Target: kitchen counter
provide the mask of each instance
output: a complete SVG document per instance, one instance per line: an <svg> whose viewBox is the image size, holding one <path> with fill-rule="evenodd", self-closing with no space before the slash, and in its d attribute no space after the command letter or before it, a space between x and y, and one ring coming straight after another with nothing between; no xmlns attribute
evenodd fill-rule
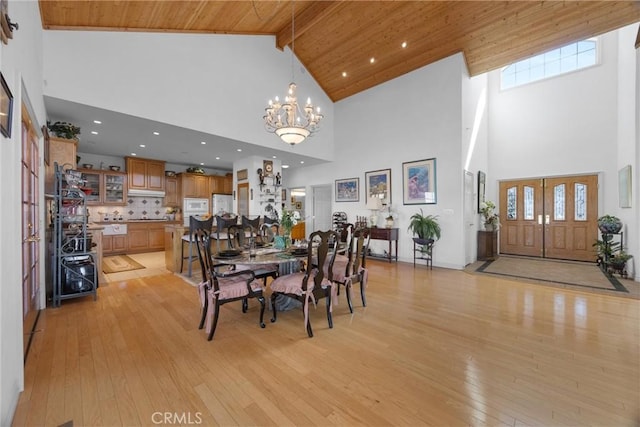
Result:
<svg viewBox="0 0 640 427"><path fill-rule="evenodd" d="M174 220L156 219L127 219L129 220L115 221L94 221L91 223L102 225L113 224L136 223L156 223L177 224L182 222Z"/></svg>

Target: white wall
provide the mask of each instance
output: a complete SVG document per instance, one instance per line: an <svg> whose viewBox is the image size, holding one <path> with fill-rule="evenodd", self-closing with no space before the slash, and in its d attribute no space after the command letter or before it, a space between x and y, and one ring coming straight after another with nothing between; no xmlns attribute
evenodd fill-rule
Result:
<svg viewBox="0 0 640 427"><path fill-rule="evenodd" d="M399 256L401 260L413 262L411 235L407 230L410 215L421 210L426 214L439 215L443 238L437 243L434 255L434 265L461 269L464 265L464 251L460 250L463 234L460 226L462 219L462 200L460 194L462 186L461 159L462 154L461 83L460 77L465 67L462 55L458 54L336 103L335 108L336 160L332 163L285 172L284 181L287 187L306 187L308 196L313 185L330 184L335 190L334 179L358 177L360 181L360 202L333 202L332 211L346 211L349 221L354 222L357 215L369 217L370 213L365 207L365 171L391 168L392 206L399 216L395 226L400 229ZM437 205L403 205L402 162L436 158L437 188ZM386 243L376 241L371 243L377 253L381 253ZM304 143L315 146L319 142L311 140Z"/></svg>
<svg viewBox="0 0 640 427"><path fill-rule="evenodd" d="M276 149L283 150L282 141L265 132L262 118L269 99L278 95L283 99L291 79L290 50L280 51L275 47L275 38L267 36L218 35L64 31L44 31L45 95L119 112ZM296 60L295 77L301 98L311 97L315 105L320 106L325 114L321 131L313 138L319 145L314 149L304 146L288 148L300 154L331 160L333 155L333 106L330 100L318 85Z"/></svg>
<svg viewBox="0 0 640 427"><path fill-rule="evenodd" d="M1 279L0 294L0 425L10 425L20 392L24 387L22 319L21 257L16 248L21 248L21 184L20 180L21 138L21 104L28 96L37 129L46 121L42 90L42 32L38 4L34 1L12 1L9 5L9 14L12 21L19 23L20 27L6 46L0 43L0 68L14 97L12 135L10 139L0 136L0 183L0 199L4 205L12 208L0 210L0 233L2 240L0 247L0 275ZM43 222L42 218L40 222L42 228ZM42 151L40 162L42 165Z"/></svg>
<svg viewBox="0 0 640 427"><path fill-rule="evenodd" d="M628 163L637 171L638 139L635 128L638 118L635 59L637 55L633 47L638 27L637 23L619 32L607 33L601 37L601 61L599 65L583 70L503 91L499 87L500 81L499 70L490 73L489 168L488 186L496 190L498 180L573 174L600 173L600 186L599 215L607 213L620 217L625 223L627 232L625 239L636 264L640 253L638 234L638 199L634 200L632 209L620 209L618 202L618 170Z"/></svg>

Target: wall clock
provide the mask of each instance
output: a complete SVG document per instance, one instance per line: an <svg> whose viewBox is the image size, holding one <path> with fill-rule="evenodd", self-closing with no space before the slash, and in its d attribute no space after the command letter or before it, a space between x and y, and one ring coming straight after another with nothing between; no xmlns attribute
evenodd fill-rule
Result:
<svg viewBox="0 0 640 427"><path fill-rule="evenodd" d="M271 176L273 173L273 162L270 160L264 160L263 163L263 167L265 176Z"/></svg>

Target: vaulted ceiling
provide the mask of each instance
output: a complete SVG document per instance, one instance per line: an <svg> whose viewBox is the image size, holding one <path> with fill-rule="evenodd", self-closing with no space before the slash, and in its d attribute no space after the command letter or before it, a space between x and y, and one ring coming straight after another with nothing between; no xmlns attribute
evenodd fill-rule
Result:
<svg viewBox="0 0 640 427"><path fill-rule="evenodd" d="M292 8L295 12L294 27L294 50L296 55L332 100L337 101L459 52L463 52L471 76L501 67L515 61L567 43L597 35L640 21L640 1L347 1L188 1L39 0L44 29L209 33L275 35L275 45L281 48L292 43Z"/></svg>

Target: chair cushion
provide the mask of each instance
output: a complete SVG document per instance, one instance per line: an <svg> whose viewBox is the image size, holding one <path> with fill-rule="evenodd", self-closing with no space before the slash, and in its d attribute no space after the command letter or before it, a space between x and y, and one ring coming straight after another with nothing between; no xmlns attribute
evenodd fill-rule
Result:
<svg viewBox="0 0 640 427"><path fill-rule="evenodd" d="M272 291L282 293L288 293L303 296L302 284L305 274L304 272L299 272L278 277L270 285ZM314 289L315 285L313 278L316 270L315 269L308 281L307 286L307 291L310 292ZM331 284L325 276L322 282L322 288L331 287Z"/></svg>
<svg viewBox="0 0 640 427"><path fill-rule="evenodd" d="M226 278L222 277L218 278L219 291L217 293L212 290L208 291L214 294L221 300L233 299L249 295L246 282L248 281L242 276L237 276L235 277ZM254 292L261 292L263 288L262 283L254 279L250 284L251 288Z"/></svg>
<svg viewBox="0 0 640 427"><path fill-rule="evenodd" d="M332 271L333 273L333 281L337 282L344 283L351 274L346 274L346 271L349 260L348 256L342 255L336 255L334 262ZM328 256L325 261L324 268L324 272L325 276L328 276L328 266L330 260Z"/></svg>

